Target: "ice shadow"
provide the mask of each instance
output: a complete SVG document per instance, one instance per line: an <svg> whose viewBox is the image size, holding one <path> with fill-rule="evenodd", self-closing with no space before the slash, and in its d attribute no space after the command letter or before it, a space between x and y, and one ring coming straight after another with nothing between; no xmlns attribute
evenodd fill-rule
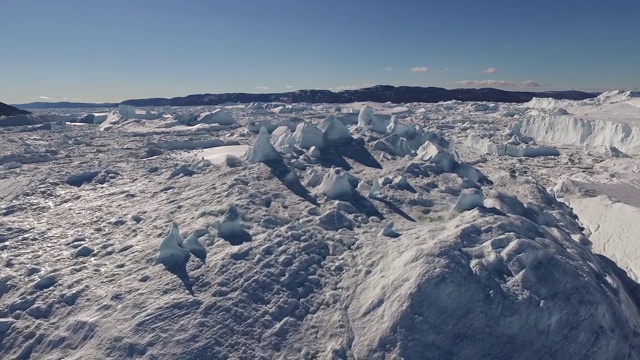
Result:
<svg viewBox="0 0 640 360"><path fill-rule="evenodd" d="M628 292L635 304L638 309L640 309L640 285L636 281L629 277L626 271L618 266L614 261L607 257L603 255L599 254L595 254L600 260L610 267L612 271L621 282Z"/></svg>
<svg viewBox="0 0 640 360"><path fill-rule="evenodd" d="M262 162L270 169L271 174L279 180L292 192L304 200L312 204L317 206L319 205L317 201L306 188L302 184L294 171L283 162L282 158L277 160L271 160Z"/></svg>
<svg viewBox="0 0 640 360"><path fill-rule="evenodd" d="M348 171L353 169L345 159L346 158L350 159L365 166L378 169L382 169L382 166L369 151L365 146L363 139L352 139L346 142L331 144L325 147L321 150L322 156L320 163L325 166L333 166L340 167Z"/></svg>
<svg viewBox="0 0 640 360"><path fill-rule="evenodd" d="M406 219L407 220L412 222L416 222L416 220L409 215L397 206L397 205L390 201L382 198L375 198L372 200L375 200L380 202L384 204L387 208Z"/></svg>
<svg viewBox="0 0 640 360"><path fill-rule="evenodd" d="M249 242L253 239L250 233L243 229L237 229L236 231L228 233L219 233L219 236L230 244L234 246L238 246L246 242Z"/></svg>
<svg viewBox="0 0 640 360"><path fill-rule="evenodd" d="M358 212L370 217L374 216L380 218L382 221L385 217L375 206L369 199L363 196L358 192L354 191L351 197L348 201Z"/></svg>
<svg viewBox="0 0 640 360"><path fill-rule="evenodd" d="M396 185L391 185L398 190L407 191L416 195L417 191L412 185L407 183L408 184Z"/></svg>
<svg viewBox="0 0 640 360"><path fill-rule="evenodd" d="M193 288L193 283L191 280L186 268L186 263L182 264L172 264L169 266L165 266L165 270L176 276L183 284L185 288L189 293L190 295L195 296Z"/></svg>
<svg viewBox="0 0 640 360"><path fill-rule="evenodd" d="M322 157L318 159L318 163L324 167L329 168L334 167L338 167L343 169L347 171L354 169L342 156L333 153L329 151L325 150L322 155Z"/></svg>

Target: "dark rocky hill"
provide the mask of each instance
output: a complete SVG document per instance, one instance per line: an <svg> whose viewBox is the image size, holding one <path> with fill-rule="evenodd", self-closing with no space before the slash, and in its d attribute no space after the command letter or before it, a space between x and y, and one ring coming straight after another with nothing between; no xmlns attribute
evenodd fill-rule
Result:
<svg viewBox="0 0 640 360"><path fill-rule="evenodd" d="M0 116L11 116L25 114L31 114L28 111L19 109L15 107L0 102Z"/></svg>
<svg viewBox="0 0 640 360"><path fill-rule="evenodd" d="M411 102L425 102L430 103L453 100L468 101L484 101L524 103L535 97L548 97L559 99L581 100L594 97L599 94L576 91L556 91L538 92L508 91L490 88L470 89L447 89L435 87L419 87L379 85L367 88L337 92L326 90L301 90L283 93L234 93L189 95L184 97L166 98L133 99L124 101L123 104L138 106L183 106L216 105L227 103L273 102L296 103L300 102L311 103L347 103L363 101L404 103Z"/></svg>
<svg viewBox="0 0 640 360"><path fill-rule="evenodd" d="M60 109L64 108L73 109L82 109L105 108L111 108L119 106L117 103L88 103L66 102L31 102L33 103L18 104L14 105L23 109Z"/></svg>

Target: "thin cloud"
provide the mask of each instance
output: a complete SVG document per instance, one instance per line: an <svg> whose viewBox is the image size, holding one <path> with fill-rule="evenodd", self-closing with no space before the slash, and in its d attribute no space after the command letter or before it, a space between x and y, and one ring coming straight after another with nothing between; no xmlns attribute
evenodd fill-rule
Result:
<svg viewBox="0 0 640 360"><path fill-rule="evenodd" d="M354 90L362 88L362 86L353 86L342 85L344 86L332 87L334 88L329 88L329 90L336 90L340 91L347 90Z"/></svg>
<svg viewBox="0 0 640 360"><path fill-rule="evenodd" d="M290 85L285 85L285 88L292 88L292 86Z"/></svg>
<svg viewBox="0 0 640 360"><path fill-rule="evenodd" d="M501 80L464 80L452 83L452 84L462 86L488 87L502 86L503 87L536 87L543 86L537 82L532 80L528 80L520 82L516 82Z"/></svg>
<svg viewBox="0 0 640 360"><path fill-rule="evenodd" d="M269 87L263 86L254 86L254 89L259 90L269 90Z"/></svg>
<svg viewBox="0 0 640 360"><path fill-rule="evenodd" d="M497 69L493 67L490 67L481 72L484 74L494 74L498 72L498 70Z"/></svg>
<svg viewBox="0 0 640 360"><path fill-rule="evenodd" d="M513 82L501 80L461 80L463 81L454 82L453 84L457 85L466 86L516 86L517 84Z"/></svg>
<svg viewBox="0 0 640 360"><path fill-rule="evenodd" d="M390 66L385 67L383 70L389 72L393 71L393 68Z"/></svg>
<svg viewBox="0 0 640 360"><path fill-rule="evenodd" d="M428 68L426 67L414 67L408 70L411 72L414 73L426 73L428 72Z"/></svg>
<svg viewBox="0 0 640 360"><path fill-rule="evenodd" d="M363 88L372 86L372 84L368 83L363 83L360 85L345 85L336 87L332 87L328 89L334 91L352 90L361 89Z"/></svg>
<svg viewBox="0 0 640 360"><path fill-rule="evenodd" d="M52 99L51 97L43 96L39 96L39 99L46 100L52 100Z"/></svg>
<svg viewBox="0 0 640 360"><path fill-rule="evenodd" d="M537 87L542 86L541 84L535 81L531 80L527 80L520 83L523 87Z"/></svg>

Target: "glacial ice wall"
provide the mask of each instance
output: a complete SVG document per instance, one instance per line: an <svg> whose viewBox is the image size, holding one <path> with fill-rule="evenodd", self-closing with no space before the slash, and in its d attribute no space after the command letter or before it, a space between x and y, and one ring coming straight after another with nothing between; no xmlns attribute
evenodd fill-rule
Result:
<svg viewBox="0 0 640 360"><path fill-rule="evenodd" d="M470 133L466 140L465 144L486 154L506 156L517 157L532 157L555 156L560 155L558 149L552 146L545 146L526 144L496 143L489 139Z"/></svg>
<svg viewBox="0 0 640 360"><path fill-rule="evenodd" d="M517 134L534 138L538 142L550 143L556 145L599 146L615 147L627 154L640 154L640 128L625 123L583 119L571 116L538 115L521 119L513 125L512 131Z"/></svg>

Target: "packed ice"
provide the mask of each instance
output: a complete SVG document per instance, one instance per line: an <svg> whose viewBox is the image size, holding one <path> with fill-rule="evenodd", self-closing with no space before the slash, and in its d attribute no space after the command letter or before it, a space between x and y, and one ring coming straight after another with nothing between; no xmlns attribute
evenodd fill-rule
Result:
<svg viewBox="0 0 640 360"><path fill-rule="evenodd" d="M0 357L10 359L100 359L104 358L177 359L541 359L640 359L640 251L636 239L640 222L640 106L638 93L615 91L582 101L535 99L523 104L481 102L308 104L260 103L187 107L38 110L33 115L3 118L0 124L0 255Z"/></svg>

